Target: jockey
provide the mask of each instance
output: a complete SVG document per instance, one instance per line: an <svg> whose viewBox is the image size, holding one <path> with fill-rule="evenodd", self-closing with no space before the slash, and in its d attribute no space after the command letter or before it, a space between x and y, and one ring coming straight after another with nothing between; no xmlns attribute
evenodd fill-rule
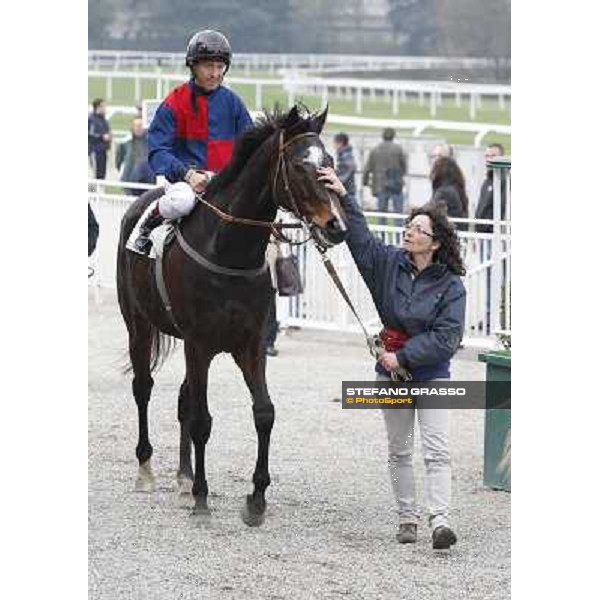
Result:
<svg viewBox="0 0 600 600"><path fill-rule="evenodd" d="M136 250L147 254L152 244L148 237L151 231L166 219L177 219L190 213L196 202L195 194L203 191L214 173L220 171L230 160L234 139L253 123L244 103L235 93L221 85L231 61L231 47L226 37L217 31L203 30L193 35L187 46L186 65L190 69L191 77L189 81L172 90L158 108L148 131L149 164L156 175L163 176L171 183L153 211L140 226L140 234L135 243Z"/></svg>

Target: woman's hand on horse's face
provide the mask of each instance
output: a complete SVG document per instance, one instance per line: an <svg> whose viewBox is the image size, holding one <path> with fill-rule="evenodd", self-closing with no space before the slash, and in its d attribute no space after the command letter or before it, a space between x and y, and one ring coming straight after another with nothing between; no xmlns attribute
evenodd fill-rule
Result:
<svg viewBox="0 0 600 600"><path fill-rule="evenodd" d="M318 177L318 181L322 181L326 188L332 190L341 197L345 196L347 192L344 186L338 177L333 168L329 167L321 167L317 169Z"/></svg>
<svg viewBox="0 0 600 600"><path fill-rule="evenodd" d="M379 359L380 364L388 371L393 371L399 368L399 363L395 353L389 352L384 352Z"/></svg>

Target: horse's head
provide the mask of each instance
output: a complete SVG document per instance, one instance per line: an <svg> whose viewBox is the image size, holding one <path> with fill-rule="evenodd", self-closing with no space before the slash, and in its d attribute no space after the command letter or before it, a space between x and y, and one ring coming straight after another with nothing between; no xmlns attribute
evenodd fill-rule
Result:
<svg viewBox="0 0 600 600"><path fill-rule="evenodd" d="M326 248L343 242L348 235L344 212L337 196L318 181L317 168L325 166L333 166L333 161L319 136L321 132L327 116L327 109L320 114L303 117L295 105L287 115L278 134L277 151L277 161L273 181L274 194L279 206L290 211L309 224L313 236L319 245Z"/></svg>

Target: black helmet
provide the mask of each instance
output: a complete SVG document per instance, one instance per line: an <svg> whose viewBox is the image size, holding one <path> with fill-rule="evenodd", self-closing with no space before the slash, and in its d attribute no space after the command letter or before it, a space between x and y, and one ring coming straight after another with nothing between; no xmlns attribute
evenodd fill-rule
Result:
<svg viewBox="0 0 600 600"><path fill-rule="evenodd" d="M203 30L194 34L188 43L186 55L186 66L191 68L199 60L204 59L223 60L228 70L231 60L231 47L226 37L222 34L213 30Z"/></svg>

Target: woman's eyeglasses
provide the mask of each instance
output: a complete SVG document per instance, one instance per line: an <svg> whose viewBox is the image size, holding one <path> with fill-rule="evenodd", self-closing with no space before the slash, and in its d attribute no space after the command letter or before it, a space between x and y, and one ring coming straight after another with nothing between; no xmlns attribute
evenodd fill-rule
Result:
<svg viewBox="0 0 600 600"><path fill-rule="evenodd" d="M424 234L432 239L434 239L434 235L431 233L423 229L420 224L416 223L406 223L405 226L404 235L408 230L413 230L420 234Z"/></svg>

